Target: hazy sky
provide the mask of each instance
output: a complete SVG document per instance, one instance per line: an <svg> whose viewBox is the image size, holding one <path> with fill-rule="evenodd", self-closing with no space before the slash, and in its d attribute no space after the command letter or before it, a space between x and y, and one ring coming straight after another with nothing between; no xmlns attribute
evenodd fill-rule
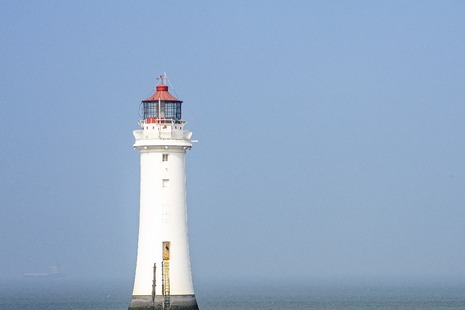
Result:
<svg viewBox="0 0 465 310"><path fill-rule="evenodd" d="M0 278L21 277L23 272L43 271L57 262L70 277L134 278L137 242L139 195L139 153L132 148L140 101L152 94L159 73L166 71L177 96L184 101L183 115L198 142L187 156L189 227L193 282L214 279L288 278L377 277L465 277L465 1L33 1L0 1L0 254Z"/></svg>

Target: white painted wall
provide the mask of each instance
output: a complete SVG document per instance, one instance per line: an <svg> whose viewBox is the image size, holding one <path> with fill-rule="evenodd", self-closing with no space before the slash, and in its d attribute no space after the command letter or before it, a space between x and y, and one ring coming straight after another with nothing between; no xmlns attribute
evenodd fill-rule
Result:
<svg viewBox="0 0 465 310"><path fill-rule="evenodd" d="M171 241L170 258L170 295L194 295L190 264L187 219L185 160L186 149L191 149L190 132L172 128L172 135L165 139L163 135L158 135L162 128L156 128L163 125L155 124L146 129L142 123L143 129L134 131L136 140L134 147L140 151L140 215L137 260L133 295L152 295L153 264L157 263L156 294L161 296L162 282L162 241ZM162 162L162 154L168 154L168 161ZM167 186L163 186L163 179L169 180Z"/></svg>

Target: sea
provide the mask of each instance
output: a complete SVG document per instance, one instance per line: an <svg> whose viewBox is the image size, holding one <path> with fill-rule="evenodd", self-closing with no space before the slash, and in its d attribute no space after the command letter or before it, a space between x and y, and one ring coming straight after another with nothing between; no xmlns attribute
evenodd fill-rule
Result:
<svg viewBox="0 0 465 310"><path fill-rule="evenodd" d="M465 283L444 281L427 283L407 282L397 283L393 281L387 283L369 282L365 283L345 281L341 282L307 283L292 282L282 283L278 280L265 283L244 281L244 283L236 282L232 284L227 282L203 283L196 285L196 295L200 310L285 310L308 309L323 310L366 310L370 309L385 310L416 310L454 310L465 309ZM102 280L82 281L70 281L70 279L24 279L12 281L0 281L0 310L126 310L131 296L131 281L106 281Z"/></svg>

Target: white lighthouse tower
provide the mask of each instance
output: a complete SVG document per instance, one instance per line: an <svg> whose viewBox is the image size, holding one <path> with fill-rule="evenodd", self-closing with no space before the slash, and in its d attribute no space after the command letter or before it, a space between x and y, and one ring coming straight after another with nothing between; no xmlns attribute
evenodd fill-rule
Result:
<svg viewBox="0 0 465 310"><path fill-rule="evenodd" d="M142 309L181 309L198 310L192 282L189 253L187 218L185 159L186 151L192 147L191 140L192 132L185 130L186 121L181 118L181 101L171 95L165 82L167 76L161 75L155 93L150 97L142 102L143 115L139 123L142 129L133 131L135 139L134 147L140 151L140 212L137 262L133 292L131 301L129 305L129 310Z"/></svg>

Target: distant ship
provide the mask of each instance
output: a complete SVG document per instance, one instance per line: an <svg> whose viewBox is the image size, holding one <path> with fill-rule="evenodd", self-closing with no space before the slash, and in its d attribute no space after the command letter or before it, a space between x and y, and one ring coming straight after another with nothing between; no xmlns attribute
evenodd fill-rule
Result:
<svg viewBox="0 0 465 310"><path fill-rule="evenodd" d="M63 275L61 271L61 269L58 265L54 265L50 267L48 272L32 272L24 273L23 276L29 278L39 278L54 277L58 277Z"/></svg>

